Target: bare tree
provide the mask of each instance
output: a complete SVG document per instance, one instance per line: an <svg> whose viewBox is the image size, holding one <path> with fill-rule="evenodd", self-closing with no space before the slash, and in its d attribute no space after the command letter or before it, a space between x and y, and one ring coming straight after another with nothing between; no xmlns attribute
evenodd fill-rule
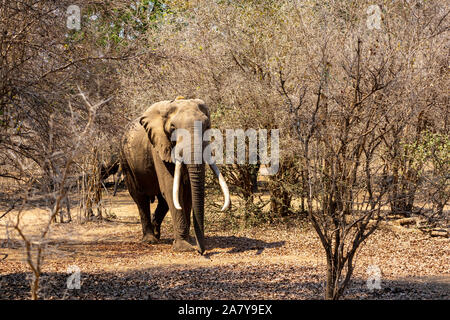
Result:
<svg viewBox="0 0 450 320"><path fill-rule="evenodd" d="M403 146L418 139L416 132L421 111L425 111L438 119L446 119L442 67L448 62L445 47L445 34L448 30L448 6L436 1L424 3L388 3L379 7L378 27L370 24L367 12L370 2L329 1L301 3L286 1L256 1L212 2L200 1L195 6L174 12L166 18L170 23L164 25L151 37L167 58L146 68L128 68L124 74L123 84L129 91L132 109L139 110L139 106L169 96L183 95L200 96L210 102L213 123L220 127L281 129L281 154L279 175L270 178L269 190L272 195L272 209L282 216L292 209L292 198L299 198L301 211L306 212L323 245L327 259L327 281L326 298L335 299L341 297L350 281L358 249L370 235L374 233L385 214L385 204L390 203L394 211L409 212L414 205L414 195L420 186L420 180L415 170L415 160L405 156ZM239 181L246 203L253 203L254 197L245 167L236 166L228 169L231 180ZM446 127L446 120L440 120L439 131ZM137 79L146 79L145 86L139 86Z"/></svg>
<svg viewBox="0 0 450 320"><path fill-rule="evenodd" d="M28 198L28 192L25 197L17 215L14 227L24 242L26 254L26 260L33 273L33 278L31 286L31 298L34 300L38 299L39 289L39 283L42 269L41 268L44 260L46 244L46 237L48 236L52 222L58 213L63 200L67 194L67 190L66 185L70 170L70 167L74 164L74 160L78 157L80 152L85 148L85 139L89 139L92 134L92 128L98 108L107 102L106 100L93 105L89 101L84 94L80 90L80 94L89 109L89 116L82 133L74 132L77 136L72 147L70 154L66 158L64 167L57 171L60 175L56 176L58 179L57 189L52 192L54 200L49 208L49 215L47 221L44 225L40 235L35 239L28 237L23 230L21 223L21 218L24 206L27 202Z"/></svg>

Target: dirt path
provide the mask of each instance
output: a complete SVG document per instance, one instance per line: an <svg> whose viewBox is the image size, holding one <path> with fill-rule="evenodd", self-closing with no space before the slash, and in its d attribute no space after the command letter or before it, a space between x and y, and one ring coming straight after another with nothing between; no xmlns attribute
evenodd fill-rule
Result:
<svg viewBox="0 0 450 320"><path fill-rule="evenodd" d="M218 224L210 222L218 217L206 217L207 253L203 256L193 253L175 253L171 251L172 235L170 215L163 221L161 243L157 245L149 245L140 242L141 230L136 207L126 192L122 192L112 200L111 212L116 216L112 221L81 224L59 224L54 226L50 235L41 284L41 297L47 299L321 299L323 295L325 268L324 254L317 237L308 225L295 222L285 225L239 230L226 230ZM358 255L354 278L345 298L364 299L450 299L449 239L428 237L414 230L404 229L395 233L385 227L370 238ZM0 221L0 259L7 255L0 263L0 299L23 299L29 297L29 286L30 272L24 260L24 250L17 236L6 238L6 220ZM27 234L36 234L42 222L42 211L30 210L24 218ZM378 266L382 273L380 290L370 291L366 286L368 266ZM67 270L68 266L76 266L80 269L81 289L68 291L66 283L68 277Z"/></svg>

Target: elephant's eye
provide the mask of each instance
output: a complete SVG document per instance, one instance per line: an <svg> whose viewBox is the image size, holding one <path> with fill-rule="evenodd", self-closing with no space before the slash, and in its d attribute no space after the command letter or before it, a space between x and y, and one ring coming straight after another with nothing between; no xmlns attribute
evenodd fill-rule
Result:
<svg viewBox="0 0 450 320"><path fill-rule="evenodd" d="M174 124L170 124L170 133L174 133L172 132L177 128L175 128Z"/></svg>

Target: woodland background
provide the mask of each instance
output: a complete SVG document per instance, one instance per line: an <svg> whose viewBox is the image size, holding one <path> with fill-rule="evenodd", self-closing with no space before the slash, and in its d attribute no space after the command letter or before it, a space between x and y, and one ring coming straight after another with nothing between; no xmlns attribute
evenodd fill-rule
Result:
<svg viewBox="0 0 450 320"><path fill-rule="evenodd" d="M118 172L117 149L126 125L154 102L180 97L204 99L211 110L212 126L216 128L280 129L280 170L275 176L258 176L259 165L229 165L221 168L234 196L232 211L222 218L223 225L242 228L284 224L292 218L307 222L324 250L326 261L325 297L338 299L349 285L360 245L386 221L397 219L401 225L412 225L426 234L448 237L448 218L450 193L449 80L449 5L444 1L358 1L338 0L316 1L226 0L206 1L100 1L2 0L0 10L0 215L20 237L32 275L32 297L37 299L42 265L48 244L45 240L53 226L65 222L75 224L114 219L114 212L104 199L112 192L106 188L108 175ZM36 237L24 233L20 215L28 207L45 209L47 222ZM211 175L208 179L208 197L205 210L214 216L220 209L220 193ZM68 28L68 6L76 4L81 10L80 30Z"/></svg>

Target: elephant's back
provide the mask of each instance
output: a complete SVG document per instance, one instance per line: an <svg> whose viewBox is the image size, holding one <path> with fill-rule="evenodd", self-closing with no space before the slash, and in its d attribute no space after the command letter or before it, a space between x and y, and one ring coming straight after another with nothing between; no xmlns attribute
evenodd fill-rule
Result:
<svg viewBox="0 0 450 320"><path fill-rule="evenodd" d="M126 159L129 160L128 157L132 156L135 152L135 147L140 144L144 144L144 138L146 138L146 133L144 128L139 124L139 119L135 119L135 120L129 123L125 129L125 131L121 141L120 152L121 150L121 156L125 156Z"/></svg>
<svg viewBox="0 0 450 320"><path fill-rule="evenodd" d="M121 163L125 174L130 174L137 189L140 190L147 190L154 188L150 186L147 186L148 182L153 180L156 177L149 139L145 130L140 124L138 118L128 125L122 138L121 142L120 153Z"/></svg>

